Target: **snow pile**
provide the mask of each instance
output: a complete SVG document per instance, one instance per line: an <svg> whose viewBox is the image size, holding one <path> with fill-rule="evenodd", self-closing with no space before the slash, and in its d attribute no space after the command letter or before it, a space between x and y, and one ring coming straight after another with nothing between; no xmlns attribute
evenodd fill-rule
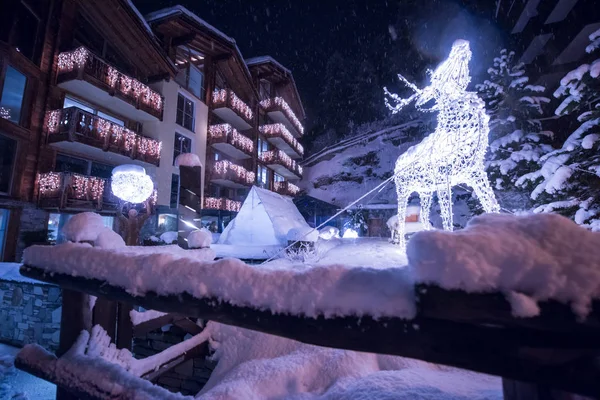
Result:
<svg viewBox="0 0 600 400"><path fill-rule="evenodd" d="M319 231L316 230L307 225L308 226L304 226L290 229L287 234L287 238L288 242L293 241L293 242L298 241L316 242L319 237Z"/></svg>
<svg viewBox="0 0 600 400"><path fill-rule="evenodd" d="M188 246L190 248L209 248L212 242L212 233L205 228L194 230L194 231L190 232L187 238Z"/></svg>
<svg viewBox="0 0 600 400"><path fill-rule="evenodd" d="M250 306L261 309L269 309L276 313L304 314L310 317L321 315L328 317L339 315L370 315L374 317L393 316L412 319L415 311L413 285L407 268L374 269L339 265L317 266L310 268L289 268L266 264L252 266L235 259L225 259L209 262L193 258L195 252L212 252L212 249L186 250L170 253L158 246L135 248L136 251L99 249L76 243L66 243L55 246L32 246L25 250L25 264L55 272L102 280L112 285L124 288L134 295L141 295L150 291L163 295L179 295L186 292L197 298L215 298L240 306Z"/></svg>
<svg viewBox="0 0 600 400"><path fill-rule="evenodd" d="M162 233L159 238L159 239L165 243L170 244L178 241L178 233L175 231L168 231L163 233Z"/></svg>
<svg viewBox="0 0 600 400"><path fill-rule="evenodd" d="M99 214L91 212L82 212L84 213L79 213L70 218L64 226L62 231L66 240L73 242L80 242L84 241L93 242L97 239L100 232L105 228L102 217Z"/></svg>
<svg viewBox="0 0 600 400"><path fill-rule="evenodd" d="M176 157L174 165L177 167L183 166L192 167L202 167L202 163L198 155L197 155L193 153L182 153Z"/></svg>
<svg viewBox="0 0 600 400"><path fill-rule="evenodd" d="M447 289L460 289L470 292L502 291L508 294L515 316L532 316L538 313L536 302L552 299L571 305L575 314L584 319L590 311L591 301L600 294L600 234L587 231L568 219L557 215L547 214L516 216L501 214L486 214L472 219L464 230L454 232L436 231L426 231L415 234L408 245L407 256L417 281L436 284Z"/></svg>
<svg viewBox="0 0 600 400"><path fill-rule="evenodd" d="M329 240L340 237L338 228L330 226L326 226L320 230L318 234L320 239L327 240Z"/></svg>
<svg viewBox="0 0 600 400"><path fill-rule="evenodd" d="M214 356L218 363L209 380L197 397L204 400L219 399L289 399L306 400L329 399L482 399L502 399L502 386L499 378L398 357L326 348L305 344L287 339L210 322L205 330L210 331L211 343L216 350Z"/></svg>
<svg viewBox="0 0 600 400"><path fill-rule="evenodd" d="M287 246L287 234L293 229L311 229L290 198L278 194L265 189L253 187L242 205L238 214L227 226L219 238L219 243L244 246Z"/></svg>
<svg viewBox="0 0 600 400"><path fill-rule="evenodd" d="M142 323L150 321L163 316L167 315L167 313L161 312L154 310L147 310L142 312L135 310L131 310L129 314L130 315L130 319L133 325L138 325Z"/></svg>
<svg viewBox="0 0 600 400"><path fill-rule="evenodd" d="M104 229L99 232L97 237L94 242L94 246L97 247L107 249L116 249L126 247L125 242L122 237L111 229L104 226Z"/></svg>

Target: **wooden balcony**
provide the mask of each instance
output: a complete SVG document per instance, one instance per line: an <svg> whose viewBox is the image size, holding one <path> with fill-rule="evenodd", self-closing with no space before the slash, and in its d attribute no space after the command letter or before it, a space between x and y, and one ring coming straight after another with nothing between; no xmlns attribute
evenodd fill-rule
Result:
<svg viewBox="0 0 600 400"><path fill-rule="evenodd" d="M302 178L302 167L281 150L272 150L264 152L259 155L259 160L280 175L288 179L294 180Z"/></svg>
<svg viewBox="0 0 600 400"><path fill-rule="evenodd" d="M57 82L58 86L94 103L99 104L119 114L138 121L153 121L162 120L164 105L164 99L160 94L139 81L122 73L116 68L107 63L84 47L72 51L60 53L58 59Z"/></svg>
<svg viewBox="0 0 600 400"><path fill-rule="evenodd" d="M212 100L212 111L224 121L230 124L237 129L242 131L249 129L253 126L254 114L250 106L243 101L230 89L221 89L213 91Z"/></svg>
<svg viewBox="0 0 600 400"><path fill-rule="evenodd" d="M247 159L252 157L254 150L254 144L253 140L240 133L229 124L219 124L217 125L211 125L208 130L208 142L212 147L234 159Z"/></svg>
<svg viewBox="0 0 600 400"><path fill-rule="evenodd" d="M138 134L133 131L75 107L56 110L47 112L44 127L47 137L48 143L54 144L60 148L80 150L85 150L85 147L91 147L123 156L122 162L126 162L130 159L137 160L158 166L160 164L161 142Z"/></svg>
<svg viewBox="0 0 600 400"><path fill-rule="evenodd" d="M52 209L76 211L87 211L91 210L102 211L117 211L120 199L113 195L110 186L110 181L106 179L88 176L73 173L51 172L38 174L38 207L45 209Z"/></svg>
<svg viewBox="0 0 600 400"><path fill-rule="evenodd" d="M294 159L302 158L304 151L303 147L294 137L285 126L284 124L278 123L276 124L272 124L262 125L259 129L260 131L271 144L283 151L289 156Z"/></svg>
<svg viewBox="0 0 600 400"><path fill-rule="evenodd" d="M211 176L211 182L223 186L233 188L241 188L253 186L255 179L255 173L247 170L243 167L226 160L222 160L214 163Z"/></svg>
<svg viewBox="0 0 600 400"><path fill-rule="evenodd" d="M304 133L304 128L300 121L285 100L281 97L276 97L267 99L260 102L260 105L273 121L284 124L289 131L296 137L301 137Z"/></svg>
<svg viewBox="0 0 600 400"><path fill-rule="evenodd" d="M235 212L239 212L240 208L241 208L242 204L241 202L222 197L220 198L210 197L204 198L204 209L218 210Z"/></svg>
<svg viewBox="0 0 600 400"><path fill-rule="evenodd" d="M297 186L288 181L282 181L280 182L274 182L274 184L273 188L275 192L285 196L295 197L300 191L300 188Z"/></svg>

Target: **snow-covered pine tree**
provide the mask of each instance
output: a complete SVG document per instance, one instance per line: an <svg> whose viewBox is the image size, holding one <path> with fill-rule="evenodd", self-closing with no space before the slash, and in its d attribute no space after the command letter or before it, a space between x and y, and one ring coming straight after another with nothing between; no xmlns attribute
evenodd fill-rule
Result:
<svg viewBox="0 0 600 400"><path fill-rule="evenodd" d="M537 169L539 158L553 149L549 144L552 138L552 132L544 131L539 119L543 116L542 106L550 102L549 98L542 96L546 90L544 86L530 84L523 64L516 62L514 52L503 49L498 57L494 58L493 66L488 69L489 78L475 87L485 103L490 120L490 149L488 154L486 167L489 178L503 207L513 209L529 209L529 191L522 187L516 187L515 183L520 177Z"/></svg>
<svg viewBox="0 0 600 400"><path fill-rule="evenodd" d="M574 120L576 128L565 141L562 147L543 156L540 160L540 169L520 178L517 184L524 185L531 182L537 185L531 195L537 206L533 212L557 212L573 219L579 224L600 232L600 58L591 63L582 65L570 72L561 80L559 88L555 92L553 96L564 99L555 112L557 116L565 116ZM586 49L590 54L600 48L600 29L589 36L592 43Z"/></svg>

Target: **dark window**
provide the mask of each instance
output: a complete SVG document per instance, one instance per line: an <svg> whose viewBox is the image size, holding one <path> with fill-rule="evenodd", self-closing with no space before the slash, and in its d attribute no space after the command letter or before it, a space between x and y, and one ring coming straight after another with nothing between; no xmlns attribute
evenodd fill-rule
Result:
<svg viewBox="0 0 600 400"><path fill-rule="evenodd" d="M177 109L176 123L193 132L194 130L194 102L180 94L178 94Z"/></svg>
<svg viewBox="0 0 600 400"><path fill-rule="evenodd" d="M269 178L269 170L265 167L261 165L258 165L256 177L257 185L258 186L262 188L268 188Z"/></svg>
<svg viewBox="0 0 600 400"><path fill-rule="evenodd" d="M56 159L56 166L55 170L58 172L67 172L80 174L84 175L88 174L89 165L89 161L87 160L69 156L61 154L57 154Z"/></svg>
<svg viewBox="0 0 600 400"><path fill-rule="evenodd" d="M269 99L271 96L271 84L270 82L265 80L261 80L260 83L259 87L260 93L260 99L262 100Z"/></svg>
<svg viewBox="0 0 600 400"><path fill-rule="evenodd" d="M0 135L0 193L10 193L12 178L16 155L17 145L16 141L7 137Z"/></svg>
<svg viewBox="0 0 600 400"><path fill-rule="evenodd" d="M13 122L19 124L21 120L22 109L25 90L27 80L26 76L21 73L9 65L6 69L6 73L0 101L0 116Z"/></svg>
<svg viewBox="0 0 600 400"><path fill-rule="evenodd" d="M192 93L197 97L201 99L203 98L204 90L203 83L204 85L204 79L203 72L199 69L192 65L190 65L189 70L188 86L188 90Z"/></svg>
<svg viewBox="0 0 600 400"><path fill-rule="evenodd" d="M108 179L110 179L112 175L112 171L114 167L110 165L94 162L92 162L91 165L90 175L93 176Z"/></svg>
<svg viewBox="0 0 600 400"><path fill-rule="evenodd" d="M258 151L258 155L259 155L269 150L269 146L267 141L264 139L260 137L258 139L258 145L257 147Z"/></svg>
<svg viewBox="0 0 600 400"><path fill-rule="evenodd" d="M43 30L40 28L41 22L36 13L44 13L42 2L36 1L24 1L12 0L3 5L3 11L0 16L0 39L7 42L19 52L37 64L41 53L41 48L43 42L39 36Z"/></svg>
<svg viewBox="0 0 600 400"><path fill-rule="evenodd" d="M174 145L173 164L177 156L183 153L191 153L192 141L193 140L176 132L174 141Z"/></svg>
<svg viewBox="0 0 600 400"><path fill-rule="evenodd" d="M178 207L179 195L179 175L175 174L172 174L171 192L170 201L170 207L172 208L176 208Z"/></svg>

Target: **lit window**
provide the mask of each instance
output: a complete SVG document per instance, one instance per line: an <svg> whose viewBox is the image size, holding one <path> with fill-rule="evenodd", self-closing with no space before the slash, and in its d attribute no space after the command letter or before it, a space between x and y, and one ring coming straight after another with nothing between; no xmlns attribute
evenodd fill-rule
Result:
<svg viewBox="0 0 600 400"><path fill-rule="evenodd" d="M27 79L27 77L9 65L6 70L4 85L0 99L0 107L5 110L0 110L4 118L18 124L20 123L24 96Z"/></svg>
<svg viewBox="0 0 600 400"><path fill-rule="evenodd" d="M176 123L193 132L194 130L194 102L191 100L180 94L178 94L177 108Z"/></svg>
<svg viewBox="0 0 600 400"><path fill-rule="evenodd" d="M16 155L17 143L16 141L7 137L0 135L0 193L9 193L10 191Z"/></svg>
<svg viewBox="0 0 600 400"><path fill-rule="evenodd" d="M266 188L268 187L268 170L265 166L259 165L257 169L257 184L259 187Z"/></svg>
<svg viewBox="0 0 600 400"><path fill-rule="evenodd" d="M268 151L268 142L264 139L259 137L258 140L258 145L257 147L258 151L258 155L262 154L264 152Z"/></svg>
<svg viewBox="0 0 600 400"><path fill-rule="evenodd" d="M283 182L285 180L284 177L281 176L277 174L274 174L274 181L277 182Z"/></svg>

